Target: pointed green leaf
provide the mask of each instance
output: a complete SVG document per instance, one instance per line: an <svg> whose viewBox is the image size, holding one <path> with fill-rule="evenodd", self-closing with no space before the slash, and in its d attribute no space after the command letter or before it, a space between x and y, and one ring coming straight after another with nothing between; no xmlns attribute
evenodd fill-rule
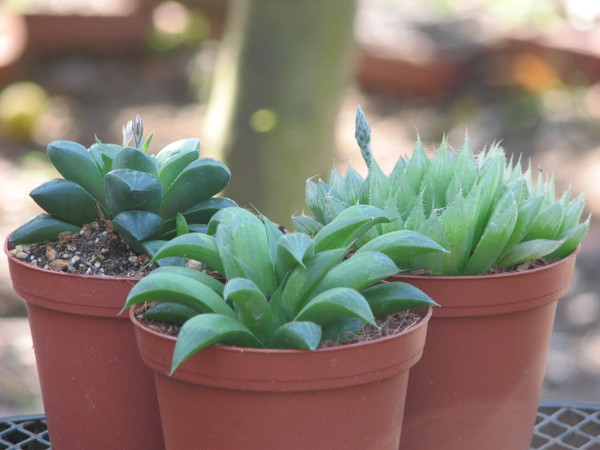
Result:
<svg viewBox="0 0 600 450"><path fill-rule="evenodd" d="M331 186L321 180L320 179L317 187L316 194L318 197L318 203L324 223L328 223L335 219L337 216L350 206L350 205L341 199Z"/></svg>
<svg viewBox="0 0 600 450"><path fill-rule="evenodd" d="M162 258L171 257L175 256L195 260L201 262L219 273L224 274L223 266L217 249L216 238L212 236L202 233L190 233L176 237L165 244L153 258L152 263Z"/></svg>
<svg viewBox="0 0 600 450"><path fill-rule="evenodd" d="M262 342L266 342L272 333L274 324L271 310L268 302L264 294L256 284L250 280L242 278L233 278L226 283L223 295L226 300L230 300L234 302L239 320L259 338Z"/></svg>
<svg viewBox="0 0 600 450"><path fill-rule="evenodd" d="M277 243L276 251L275 264L277 275L280 280L291 270L298 264L304 267L304 259L314 254L314 248L313 241L308 235L300 233L289 233L280 237Z"/></svg>
<svg viewBox="0 0 600 450"><path fill-rule="evenodd" d="M192 162L199 159L200 149L200 141L197 139L183 139L171 143L158 152L156 158L159 168L158 177L164 190L166 190L182 171Z"/></svg>
<svg viewBox="0 0 600 450"><path fill-rule="evenodd" d="M346 339L350 338L355 335L359 330L365 326L365 322L355 318L350 318L344 317L330 322L322 327L322 341L332 341L339 344Z"/></svg>
<svg viewBox="0 0 600 450"><path fill-rule="evenodd" d="M124 309L139 303L157 301L163 301L180 304L193 309L200 313L214 312L235 318L235 313L227 304L223 298L202 281L183 274L170 272L152 272L137 283L129 293Z"/></svg>
<svg viewBox="0 0 600 450"><path fill-rule="evenodd" d="M451 182L448 186L444 195L444 199L445 205L450 206L456 201L458 197L462 197L463 191L461 184L457 176L454 175Z"/></svg>
<svg viewBox="0 0 600 450"><path fill-rule="evenodd" d="M474 245L473 240L473 234L477 217L476 202L470 194L468 201L459 194L450 205L447 206L439 216L439 222L443 230L448 246L449 254L441 255L437 259L442 260L442 273L447 274L456 274L461 273L468 261L472 253ZM439 255L431 255L434 258Z"/></svg>
<svg viewBox="0 0 600 450"><path fill-rule="evenodd" d="M404 220L406 220L415 207L416 201L420 201L422 206L422 197L419 197L409 184L408 180L406 176L402 176L397 179L396 184L392 189L393 195L390 196L390 200L393 200L400 217Z"/></svg>
<svg viewBox="0 0 600 450"><path fill-rule="evenodd" d="M307 179L305 186L305 200L308 206L316 217L316 220L323 224L327 223L325 217L325 210L324 197L318 184L311 179Z"/></svg>
<svg viewBox="0 0 600 450"><path fill-rule="evenodd" d="M361 192L359 197L361 203L368 204L383 209L385 206L390 193L390 183L388 178L382 171L376 161L373 161L369 169L368 175L365 181L362 185Z"/></svg>
<svg viewBox="0 0 600 450"><path fill-rule="evenodd" d="M270 295L275 291L277 283L264 223L254 214L242 208L226 208L220 212L220 222L216 235L220 249L226 249L238 260L251 270L251 273L245 273L246 277L250 277L260 288L265 294ZM238 272L238 274L227 273L228 278L244 275ZM221 258L227 271L226 259L221 253Z"/></svg>
<svg viewBox="0 0 600 450"><path fill-rule="evenodd" d="M535 218L535 221L524 238L527 241L537 239L543 239L554 240L559 237L562 226L564 212L562 207L559 203L555 203L547 207L543 207L539 213Z"/></svg>
<svg viewBox="0 0 600 450"><path fill-rule="evenodd" d="M340 248L349 246L357 239L361 237L368 229L377 224L389 221L384 212L375 207L367 205L355 205L348 208L338 215L333 221L326 225L315 235L314 240L315 251L318 252L335 248Z"/></svg>
<svg viewBox="0 0 600 450"><path fill-rule="evenodd" d="M99 142L94 144L89 148L89 152L92 156L97 165L100 169L103 174L108 173L112 168L112 164L116 153L122 149L121 145L113 144L108 144Z"/></svg>
<svg viewBox="0 0 600 450"><path fill-rule="evenodd" d="M201 231L207 234L208 230L207 225L211 218L219 211L224 208L237 206L235 202L227 198L219 197L212 197L202 201L184 211L183 214L191 230L198 231L199 226L203 226ZM164 223L163 233L168 238L172 238L176 235L175 233L176 221L174 217L165 220Z"/></svg>
<svg viewBox="0 0 600 450"><path fill-rule="evenodd" d="M317 295L308 302L297 315L294 320L297 321L307 321L316 323L322 326L331 321L337 319L344 317L351 317L359 319L376 326L375 320L369 304L361 294L354 289L341 287L336 287L323 292Z"/></svg>
<svg viewBox="0 0 600 450"><path fill-rule="evenodd" d="M207 224L189 224L189 232L197 232L206 234L207 232L208 227Z"/></svg>
<svg viewBox="0 0 600 450"><path fill-rule="evenodd" d="M49 144L47 148L47 154L54 166L63 177L80 185L96 199L102 206L106 206L105 195L104 177L100 168L97 164L94 158L85 147L75 142L62 140L58 140Z"/></svg>
<svg viewBox="0 0 600 450"><path fill-rule="evenodd" d="M285 313L290 321L304 305L317 285L332 267L339 263L344 257L347 249L341 248L321 252L307 258L306 257L305 266L297 266L290 274L284 286L282 293L282 306Z"/></svg>
<svg viewBox="0 0 600 450"><path fill-rule="evenodd" d="M299 216L292 216L292 223L295 230L299 232L304 233L310 236L316 235L319 230L323 227L323 224L319 222L314 218L306 215Z"/></svg>
<svg viewBox="0 0 600 450"><path fill-rule="evenodd" d="M144 250L143 254L148 254L153 258L163 245L168 242L162 235L163 239L158 239L146 240L140 243ZM186 266L187 260L180 257L167 257L156 261L156 264L160 266ZM164 227L164 221L163 223L163 229Z"/></svg>
<svg viewBox="0 0 600 450"><path fill-rule="evenodd" d="M216 235L216 245L223 269L222 273L226 279L230 279L243 276L243 274L239 272L238 265L236 264L233 246L233 240L231 227L228 224L224 223L219 225L218 230L219 231Z"/></svg>
<svg viewBox="0 0 600 450"><path fill-rule="evenodd" d="M389 177L390 185L391 192L397 192L400 185L406 184L406 174L405 172L407 164L407 160L406 157L399 157L396 162L390 173Z"/></svg>
<svg viewBox="0 0 600 450"><path fill-rule="evenodd" d="M464 275L474 275L481 274L488 270L499 258L506 244L510 238L517 222L517 207L512 194L509 190L499 202L492 214L483 234L463 271Z"/></svg>
<svg viewBox="0 0 600 450"><path fill-rule="evenodd" d="M542 204L543 198L539 196L529 199L519 204L518 209L517 221L512 234L504 249L503 254L512 248L516 244L523 240L535 222L535 219L539 212Z"/></svg>
<svg viewBox="0 0 600 450"><path fill-rule="evenodd" d="M112 170L121 169L129 169L151 174L151 175L158 176L158 164L155 158L147 153L135 147L124 147L115 154L112 164Z"/></svg>
<svg viewBox="0 0 600 450"><path fill-rule="evenodd" d="M412 209L409 213L408 217L405 222L405 228L412 230L419 230L423 225L427 219L423 205L423 192L421 191L414 201L414 205Z"/></svg>
<svg viewBox="0 0 600 450"><path fill-rule="evenodd" d="M469 192L472 188L477 178L477 165L474 158L469 138L467 137L457 156L454 160L452 165L453 167L453 171L460 182L460 186L465 193Z"/></svg>
<svg viewBox="0 0 600 450"><path fill-rule="evenodd" d="M183 305L167 302L163 302L155 305L144 313L144 317L148 319L175 324L182 324L199 313L195 310Z"/></svg>
<svg viewBox="0 0 600 450"><path fill-rule="evenodd" d="M421 290L410 284L402 282L388 282L375 285L360 292L366 299L375 317L379 317L398 312L428 306L435 306L438 304Z"/></svg>
<svg viewBox="0 0 600 450"><path fill-rule="evenodd" d="M133 248L136 253L143 254L145 250L141 243L142 241L156 239L160 234L162 226L162 218L153 212L136 210L128 210L118 214L113 218L112 222L119 236Z"/></svg>
<svg viewBox="0 0 600 450"><path fill-rule="evenodd" d="M391 258L381 253L372 251L364 251L353 255L331 269L322 279L313 291L313 295L337 287L346 287L355 289L359 291L389 277L398 273L398 269Z"/></svg>
<svg viewBox="0 0 600 450"><path fill-rule="evenodd" d="M328 183L331 187L333 192L335 192L336 196L340 196L340 199L347 202L345 195L345 179L335 168L331 170Z"/></svg>
<svg viewBox="0 0 600 450"><path fill-rule="evenodd" d="M209 198L216 194L225 188L229 182L231 175L230 171L227 166L220 162L211 158L202 158L192 162L185 167L163 193L163 197L160 212L161 216L166 218L173 216L178 212L182 212L199 202Z"/></svg>
<svg viewBox="0 0 600 450"><path fill-rule="evenodd" d="M105 178L107 203L110 212L114 216L123 211L130 210L142 210L156 213L159 211L162 191L160 184L155 176L147 173L129 169L116 169L106 174Z"/></svg>
<svg viewBox="0 0 600 450"><path fill-rule="evenodd" d="M314 350L319 346L321 339L322 331L320 326L311 322L302 322L298 321L285 323L275 330L268 344L269 348L293 349L308 350Z"/></svg>
<svg viewBox="0 0 600 450"><path fill-rule="evenodd" d="M141 146L141 150L145 152L148 152L150 144L152 140L153 136L153 134L150 134L142 144Z"/></svg>
<svg viewBox="0 0 600 450"><path fill-rule="evenodd" d="M178 266L164 266L153 270L151 274L160 273L166 273L186 276L201 282L209 287L214 291L221 296L223 296L224 288L224 284L216 278L207 274L205 272L188 267Z"/></svg>
<svg viewBox="0 0 600 450"><path fill-rule="evenodd" d="M39 243L50 241L57 241L60 234L64 232L76 233L80 231L81 227L74 225L53 217L46 213L42 213L33 217L16 229L11 236L10 241L14 244Z"/></svg>
<svg viewBox="0 0 600 450"><path fill-rule="evenodd" d="M274 329L280 326L288 321L285 314L283 307L282 294L282 285L280 285L276 291L272 294L269 300L269 305L271 309L274 325Z"/></svg>
<svg viewBox="0 0 600 450"><path fill-rule="evenodd" d="M563 241L557 240L538 239L534 240L521 242L508 251L500 263L501 267L508 267L520 264L524 262L534 260L549 254L558 249L562 245Z"/></svg>
<svg viewBox="0 0 600 450"><path fill-rule="evenodd" d="M208 223L207 234L211 235L215 235L218 227L220 225L221 221L221 217L225 211L226 210L223 209L216 211L212 217L210 219Z"/></svg>
<svg viewBox="0 0 600 450"><path fill-rule="evenodd" d="M447 148L447 142L445 139L433 158L432 158L427 171L423 179L424 193L424 204L426 209L430 204L433 209L445 207L446 192L453 178L453 173L446 148Z"/></svg>
<svg viewBox="0 0 600 450"><path fill-rule="evenodd" d="M270 220L269 218L262 214L260 214L261 219L263 222L265 228L271 261L275 261L277 256L277 248L279 239L284 235L284 231Z"/></svg>
<svg viewBox="0 0 600 450"><path fill-rule="evenodd" d="M413 191L417 193L422 191L421 187L423 178L431 161L430 161L425 152L420 136L415 143L412 155L406 168L406 178Z"/></svg>
<svg viewBox="0 0 600 450"><path fill-rule="evenodd" d="M351 206L359 202L359 197L364 181L363 177L354 169L349 165L346 172L343 192L345 196L343 199Z"/></svg>
<svg viewBox="0 0 600 450"><path fill-rule="evenodd" d="M175 371L179 366L193 355L202 349L210 345L218 343L228 345L233 345L241 347L252 347L259 348L262 346L260 342L249 329L236 319L220 314L200 314L188 320L182 327L178 336L174 351L171 369L171 373Z"/></svg>
<svg viewBox="0 0 600 450"><path fill-rule="evenodd" d="M176 218L176 235L181 235L186 234L190 232L190 229L185 217L182 213L177 213Z"/></svg>
<svg viewBox="0 0 600 450"><path fill-rule="evenodd" d="M188 208L183 213L189 223L207 224L214 214L221 209L229 207L235 207L238 205L232 200L225 197L212 197L207 199L203 200Z"/></svg>
<svg viewBox="0 0 600 450"><path fill-rule="evenodd" d="M51 215L59 219L75 225L81 226L90 223L99 218L100 211L100 207L94 198L78 184L64 179L53 179L39 186L31 191L30 195L39 206Z"/></svg>
<svg viewBox="0 0 600 450"><path fill-rule="evenodd" d="M545 256L550 259L561 259L567 256L577 249L587 232L590 224L590 216L585 222L584 222L575 226L561 235L562 244L557 250Z"/></svg>
<svg viewBox="0 0 600 450"><path fill-rule="evenodd" d="M583 193L564 206L564 210L563 221L561 227L561 234L577 226L579 222L584 209L585 203L585 196Z"/></svg>
<svg viewBox="0 0 600 450"><path fill-rule="evenodd" d="M402 261L415 256L425 254L439 252L449 253L448 251L431 239L418 232L407 230L398 230L380 236L368 242L357 250L356 254L367 251L373 251L380 252L388 256L395 262Z"/></svg>
<svg viewBox="0 0 600 450"><path fill-rule="evenodd" d="M446 234L445 228L440 217L434 211L416 231L422 234L429 237L446 249L450 248L450 243ZM421 268L425 267L433 273L438 274L444 273L444 269L447 263L446 258L452 254L434 253L412 257L410 261L411 268Z"/></svg>
<svg viewBox="0 0 600 450"><path fill-rule="evenodd" d="M479 242L480 238L492 212L494 203L497 199L498 192L502 188L503 174L505 163L505 158L503 153L499 147L492 147L488 156L485 160L485 164L482 169L476 185L473 189L478 191L477 195L478 201L477 210L478 214L475 223L473 238L474 242ZM479 154L481 159L483 154Z"/></svg>

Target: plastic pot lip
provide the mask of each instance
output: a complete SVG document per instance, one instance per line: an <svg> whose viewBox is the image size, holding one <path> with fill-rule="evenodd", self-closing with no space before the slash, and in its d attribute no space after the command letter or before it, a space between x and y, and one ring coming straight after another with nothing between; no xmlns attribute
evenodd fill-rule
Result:
<svg viewBox="0 0 600 450"><path fill-rule="evenodd" d="M433 313L433 318L458 318L516 313L540 307L557 301L567 293L571 283L578 249L566 257L547 265L533 269L517 272L489 275L463 276L443 276L397 275L389 278L388 281L401 281L411 283L422 290L441 305Z"/></svg>
<svg viewBox="0 0 600 450"><path fill-rule="evenodd" d="M198 385L245 391L288 392L330 390L370 383L407 373L421 358L426 339L427 328L432 312L432 307L423 312L422 320L414 326L393 335L368 341L313 350L247 348L221 345L212 345L200 350L171 373L172 354L177 338L146 328L135 316L135 307L128 312L135 330L136 338L142 359L158 376L156 380L168 380L177 383L183 382Z"/></svg>
<svg viewBox="0 0 600 450"><path fill-rule="evenodd" d="M501 280L507 278L513 278L525 276L534 273L547 270L565 263L570 259L576 257L580 250L581 246L580 244L572 253L558 260L540 267L518 272L510 272L494 274L466 275L414 275L401 273L394 276L405 279L426 280L430 280L434 279L452 282L454 280L458 281L473 280L483 280L487 279L496 280Z"/></svg>
<svg viewBox="0 0 600 450"><path fill-rule="evenodd" d="M52 270L30 264L19 259L10 254L10 250L15 249L15 244L10 242L10 238L14 232L11 232L6 239L4 243L4 252L9 260L10 260L15 264L24 268L31 270L42 272L51 276L57 276L78 279L90 279L105 280L126 281L130 282L135 281L139 281L141 277L122 276L110 275L86 274L65 272Z"/></svg>
<svg viewBox="0 0 600 450"><path fill-rule="evenodd" d="M355 343L339 345L313 350L281 349L256 348L252 347L241 347L225 345L211 345L210 347L225 352L259 354L284 355L301 355L317 353L325 354L337 352L344 349L350 350L375 344L383 344L404 335L408 334L421 328L426 327L433 313L433 307L429 306L424 314L421 315L421 320L416 324L396 334L367 341ZM173 336L158 332L143 325L135 316L136 309L140 305L134 305L128 310L129 317L134 326L156 337L168 340L174 345L177 340L176 336Z"/></svg>

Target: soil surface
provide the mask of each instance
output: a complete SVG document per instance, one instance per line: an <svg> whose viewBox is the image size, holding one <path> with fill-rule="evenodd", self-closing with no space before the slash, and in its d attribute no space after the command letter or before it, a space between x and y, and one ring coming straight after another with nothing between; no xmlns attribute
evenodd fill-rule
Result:
<svg viewBox="0 0 600 450"><path fill-rule="evenodd" d="M36 266L51 270L91 275L104 275L134 277L140 277L145 275L157 266L149 264L150 257L146 255L138 255L118 236L109 220L99 220L90 224L83 226L79 233L66 233L61 236L58 242L39 243L26 245L17 245L9 253L17 258Z"/></svg>

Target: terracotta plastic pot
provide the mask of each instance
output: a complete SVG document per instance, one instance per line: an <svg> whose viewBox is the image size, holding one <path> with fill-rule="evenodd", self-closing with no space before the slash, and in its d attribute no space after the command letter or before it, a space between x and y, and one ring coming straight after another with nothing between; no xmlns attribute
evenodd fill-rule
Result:
<svg viewBox="0 0 600 450"><path fill-rule="evenodd" d="M194 355L169 376L175 338L153 331L142 325L131 310L130 317L135 325L138 344L143 360L154 370L166 447L173 450L193 447L197 449L309 449L313 450L350 449L398 449L406 388L410 369L421 357L431 310L427 312L420 323L402 333L368 342L334 347L313 351L249 349L226 346L210 346Z"/></svg>
<svg viewBox="0 0 600 450"><path fill-rule="evenodd" d="M119 315L128 293L138 279L132 278L76 275L37 268L10 256L7 239L4 249L8 257L11 280L16 293L25 300L27 308L43 401L52 447L56 450L84 449L89 450L123 449L134 450L160 449L164 447L152 373L141 361L136 345L134 331L126 313Z"/></svg>
<svg viewBox="0 0 600 450"><path fill-rule="evenodd" d="M405 418L400 448L404 450L529 450L541 390L557 302L568 291L574 270L575 257L574 253L568 257L545 267L522 272L487 276L442 277L414 276L397 276L398 280L409 282L423 290L440 304L442 308L436 308L430 322L427 340L422 361L412 370L406 402Z"/></svg>

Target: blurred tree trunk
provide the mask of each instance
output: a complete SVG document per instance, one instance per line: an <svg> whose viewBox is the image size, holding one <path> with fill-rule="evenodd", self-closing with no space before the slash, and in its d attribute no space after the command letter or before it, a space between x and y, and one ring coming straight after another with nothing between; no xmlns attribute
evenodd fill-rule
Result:
<svg viewBox="0 0 600 450"><path fill-rule="evenodd" d="M232 171L232 181L225 194L243 205L253 205L273 220L286 225L290 224L290 216L305 209L304 190L306 178L318 174L327 174L333 165L335 124L343 92L351 70L355 5L353 0L232 0L229 4L229 12L215 72L206 121L205 135L208 139L208 155L225 161Z"/></svg>

